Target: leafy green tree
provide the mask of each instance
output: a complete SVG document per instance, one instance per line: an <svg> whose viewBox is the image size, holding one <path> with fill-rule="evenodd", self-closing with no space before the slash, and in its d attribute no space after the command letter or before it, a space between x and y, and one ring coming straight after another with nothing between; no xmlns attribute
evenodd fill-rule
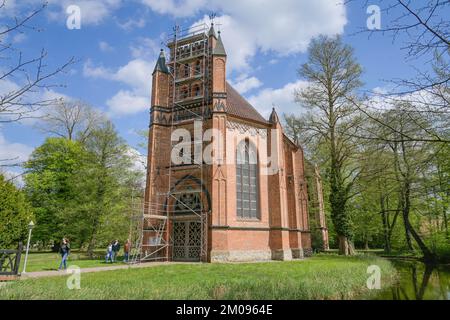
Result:
<svg viewBox="0 0 450 320"><path fill-rule="evenodd" d="M107 120L102 126L93 131L85 143L86 152L81 165L77 169L71 180L74 189L72 201L76 205L70 205L73 209L69 215L73 221L72 225L76 225L77 219L86 222L78 225L77 233L83 236L82 242L88 245L88 254L92 255L95 247L106 244L107 242L117 238L122 240L128 236L130 221L129 217L130 201L133 190L142 189L141 179L142 173L133 168L133 159L128 146L118 135L112 123Z"/></svg>
<svg viewBox="0 0 450 320"><path fill-rule="evenodd" d="M60 238L67 235L70 230L71 226L67 224L66 213L70 208L68 207L71 199L73 198L73 189L70 181L76 169L80 166L84 151L82 145L75 141L71 141L64 138L48 138L42 145L34 150L29 160L25 165L27 172L25 176L25 191L33 206L37 222L34 234L34 239L42 241L43 245L48 245L54 242L58 243Z"/></svg>
<svg viewBox="0 0 450 320"><path fill-rule="evenodd" d="M23 192L17 189L12 183L8 182L2 174L0 174L0 248L16 247L19 241L26 241L28 223L34 218L31 206L27 200Z"/></svg>

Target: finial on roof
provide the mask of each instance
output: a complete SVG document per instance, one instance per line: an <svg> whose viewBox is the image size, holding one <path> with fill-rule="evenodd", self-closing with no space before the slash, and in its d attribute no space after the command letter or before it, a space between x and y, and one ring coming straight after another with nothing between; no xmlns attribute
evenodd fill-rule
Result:
<svg viewBox="0 0 450 320"><path fill-rule="evenodd" d="M275 107L273 107L272 112L269 118L269 121L274 124L279 122L279 118L276 112Z"/></svg>
<svg viewBox="0 0 450 320"><path fill-rule="evenodd" d="M165 73L169 73L168 67L167 67L166 63L165 54L163 49L161 49L160 52L160 54L157 61L154 69L153 74L157 71L158 71Z"/></svg>

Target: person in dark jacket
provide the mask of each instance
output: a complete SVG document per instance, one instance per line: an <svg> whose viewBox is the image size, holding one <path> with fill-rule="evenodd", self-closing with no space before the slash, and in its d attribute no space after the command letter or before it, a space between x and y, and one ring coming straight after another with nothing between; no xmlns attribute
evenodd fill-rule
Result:
<svg viewBox="0 0 450 320"><path fill-rule="evenodd" d="M68 239L67 238L63 238L60 248L59 252L60 252L62 259L58 270L61 270L64 266L64 270L68 269L67 268L67 260L70 253L70 244Z"/></svg>
<svg viewBox="0 0 450 320"><path fill-rule="evenodd" d="M118 240L115 240L112 246L112 262L115 262L117 258L120 248L120 245Z"/></svg>

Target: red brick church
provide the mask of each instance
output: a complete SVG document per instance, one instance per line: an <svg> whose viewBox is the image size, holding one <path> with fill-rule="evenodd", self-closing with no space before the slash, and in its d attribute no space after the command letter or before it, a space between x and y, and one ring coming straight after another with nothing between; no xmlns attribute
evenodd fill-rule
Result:
<svg viewBox="0 0 450 320"><path fill-rule="evenodd" d="M309 229L307 187L305 177L303 151L284 134L278 115L274 109L267 120L226 81L227 54L220 35L212 25L206 29L184 33L178 28L168 46L170 52L167 60L162 49L153 73L147 174L142 245L142 258L156 259L215 262L219 261L288 260L301 258L311 253L311 234Z"/></svg>

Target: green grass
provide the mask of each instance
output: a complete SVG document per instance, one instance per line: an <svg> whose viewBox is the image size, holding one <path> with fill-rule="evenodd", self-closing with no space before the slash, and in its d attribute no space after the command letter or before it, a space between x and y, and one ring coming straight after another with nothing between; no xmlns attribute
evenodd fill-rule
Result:
<svg viewBox="0 0 450 320"><path fill-rule="evenodd" d="M396 277L396 272L392 265L386 260L372 256L361 256L348 258L327 254L300 261L235 264L194 264L157 266L148 268L108 271L81 275L81 290L69 290L66 285L67 277L59 277L23 280L0 287L0 299L364 299L372 297L376 290L368 290L365 285L369 275L365 272L370 264L378 264L382 270L382 287L390 286Z"/></svg>
<svg viewBox="0 0 450 320"><path fill-rule="evenodd" d="M52 253L46 252L42 253L34 252L29 254L28 258L26 272L57 270L61 261L61 256L57 253ZM103 266L110 265L112 264L106 264L104 260L105 253L103 251L99 251L94 253L96 257L95 259L90 259L83 253L76 251L72 251L69 256L68 265L76 265L82 268L98 267ZM22 272L25 258L25 254L22 255L21 261L21 265L18 271ZM121 260L123 256L119 255L119 260Z"/></svg>

